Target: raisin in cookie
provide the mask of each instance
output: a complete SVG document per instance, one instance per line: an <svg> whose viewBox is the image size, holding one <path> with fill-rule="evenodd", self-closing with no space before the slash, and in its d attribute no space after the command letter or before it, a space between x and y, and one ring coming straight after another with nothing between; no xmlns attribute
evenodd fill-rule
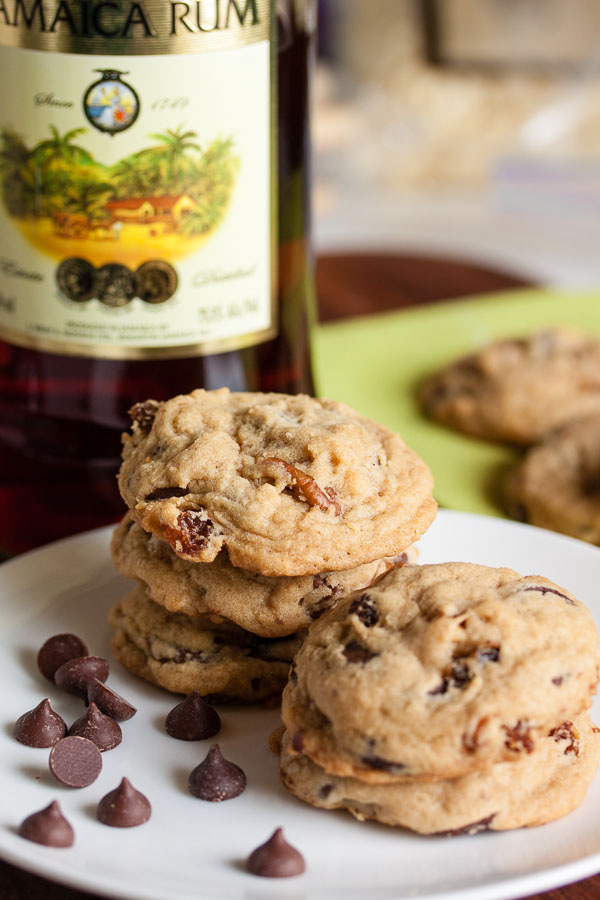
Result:
<svg viewBox="0 0 600 900"><path fill-rule="evenodd" d="M206 697L225 702L253 702L263 700L280 693L287 679L291 661L302 639L293 635L284 639L270 640L258 637L230 623L170 613L150 599L141 585L115 605L108 620L117 631L111 645L115 657L133 673L170 691L186 694L196 690Z"/></svg>
<svg viewBox="0 0 600 900"><path fill-rule="evenodd" d="M403 783L372 786L356 778L331 776L307 757L290 754L288 735L284 734L281 751L280 774L283 783L292 794L311 805L325 809L346 809L360 820L375 820L391 826L399 826L424 834L452 836L541 825L569 813L582 803L600 762L600 731L585 714L566 720L539 739L534 752L520 755L515 761L498 763L485 770L457 778L426 783Z"/></svg>
<svg viewBox="0 0 600 900"><path fill-rule="evenodd" d="M283 697L282 717L291 737L290 751L307 755L329 773L362 778L373 783L455 777L533 752L540 737L590 706L598 678L598 638L591 614L574 596L545 578L465 563L449 563L436 565L406 566L386 574L373 588L346 599L314 624L299 652Z"/></svg>
<svg viewBox="0 0 600 900"><path fill-rule="evenodd" d="M523 445L533 444L557 427L575 418L600 411L600 340L570 328L558 327L540 331L526 338L496 341L473 354L461 359L428 378L420 388L420 399L426 412L441 423L477 437Z"/></svg>
<svg viewBox="0 0 600 900"><path fill-rule="evenodd" d="M572 422L553 433L542 443L529 449L521 463L509 473L504 486L507 510L514 518L572 536L596 544L600 544L600 414Z"/></svg>
<svg viewBox="0 0 600 900"><path fill-rule="evenodd" d="M316 574L347 569L402 552L425 531L433 519L437 508L432 496L432 477L426 465L396 434L337 402L283 394L233 393L222 389L215 391L198 390L163 403L148 401L132 408L132 435L124 435L123 462L119 477L120 493L142 527L171 545L176 555L193 562L211 562L225 546L232 565L270 576Z"/></svg>
<svg viewBox="0 0 600 900"><path fill-rule="evenodd" d="M382 575L397 565L416 560L417 550L413 547L395 557L369 563L349 571L322 573L318 575L268 577L232 566L226 553L220 553L213 562L200 565L180 559L167 543L144 531L128 513L115 530L111 545L113 561L119 572L144 583L151 598L172 612L179 612L192 616L222 616L249 631L265 637L279 637L307 629L311 623L351 592L371 585Z"/></svg>

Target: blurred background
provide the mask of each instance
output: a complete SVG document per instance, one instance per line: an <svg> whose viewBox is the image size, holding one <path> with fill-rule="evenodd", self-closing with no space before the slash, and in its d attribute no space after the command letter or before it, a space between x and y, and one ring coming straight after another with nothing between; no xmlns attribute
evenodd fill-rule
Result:
<svg viewBox="0 0 600 900"><path fill-rule="evenodd" d="M597 249L600 220L600 2L589 0L320 0L319 58L315 110L315 234L318 253L365 251L430 254L492 266L540 284L585 287L600 286L600 254Z"/></svg>

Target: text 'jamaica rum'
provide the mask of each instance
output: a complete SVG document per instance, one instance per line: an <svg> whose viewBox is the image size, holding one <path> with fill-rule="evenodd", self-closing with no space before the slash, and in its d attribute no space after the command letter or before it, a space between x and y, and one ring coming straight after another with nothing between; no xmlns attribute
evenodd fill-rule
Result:
<svg viewBox="0 0 600 900"><path fill-rule="evenodd" d="M138 399L161 399L199 387L292 392L311 391L307 312L312 288L308 206L309 82L315 0L0 0L0 258L0 548L13 552L117 518L122 508L115 486L122 430L128 427L127 411Z"/></svg>

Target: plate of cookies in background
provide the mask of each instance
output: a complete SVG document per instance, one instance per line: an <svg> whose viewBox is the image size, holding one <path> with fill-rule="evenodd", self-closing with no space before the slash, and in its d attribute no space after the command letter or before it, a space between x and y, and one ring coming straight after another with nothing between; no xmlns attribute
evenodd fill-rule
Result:
<svg viewBox="0 0 600 900"><path fill-rule="evenodd" d="M505 900L586 877L600 869L600 737L594 700L599 675L600 553L592 545L529 525L436 507L430 467L396 432L336 401L271 394L232 394L224 389L135 404L118 477L125 510L120 524L49 545L0 566L3 619L0 660L3 683L0 854L5 860L63 883L112 897L169 900L236 898Z"/></svg>

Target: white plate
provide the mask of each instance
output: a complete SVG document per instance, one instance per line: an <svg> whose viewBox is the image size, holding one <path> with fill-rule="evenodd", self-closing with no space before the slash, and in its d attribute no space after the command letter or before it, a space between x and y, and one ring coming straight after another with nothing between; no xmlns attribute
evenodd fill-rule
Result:
<svg viewBox="0 0 600 900"><path fill-rule="evenodd" d="M204 757L211 742L189 743L172 740L163 730L164 717L175 701L173 696L138 681L115 663L108 682L138 707L138 715L123 724L124 743L103 756L104 768L97 782L82 791L61 787L47 771L48 751L24 747L11 737L14 720L46 696L69 723L82 713L82 703L50 686L36 670L35 653L48 636L64 631L76 632L88 643L91 653L109 655L109 630L105 623L107 609L127 585L113 572L108 554L109 530L103 529L51 545L0 566L0 602L2 629L0 640L0 705L4 725L0 732L0 857L51 879L109 896L150 900L325 900L426 900L496 900L519 897L583 878L600 870L600 776L592 786L583 806L564 820L536 829L449 839L420 837L373 823L359 823L346 813L318 811L290 797L278 781L276 759L267 747L267 736L278 723L278 713L259 709L222 708L223 729L217 738L226 756L243 767L249 778L246 792L233 801L213 805L193 798L186 790L187 773ZM600 549L526 525L443 510L421 543L421 562L460 560L513 567L523 574L544 574L578 595L600 620ZM246 874L242 865L249 852L279 825L307 859L307 873L299 878L267 880ZM125 776L151 799L154 814L147 824L131 830L111 829L95 821L96 802ZM56 798L76 831L75 847L66 850L46 848L20 839L15 830L23 818Z"/></svg>

